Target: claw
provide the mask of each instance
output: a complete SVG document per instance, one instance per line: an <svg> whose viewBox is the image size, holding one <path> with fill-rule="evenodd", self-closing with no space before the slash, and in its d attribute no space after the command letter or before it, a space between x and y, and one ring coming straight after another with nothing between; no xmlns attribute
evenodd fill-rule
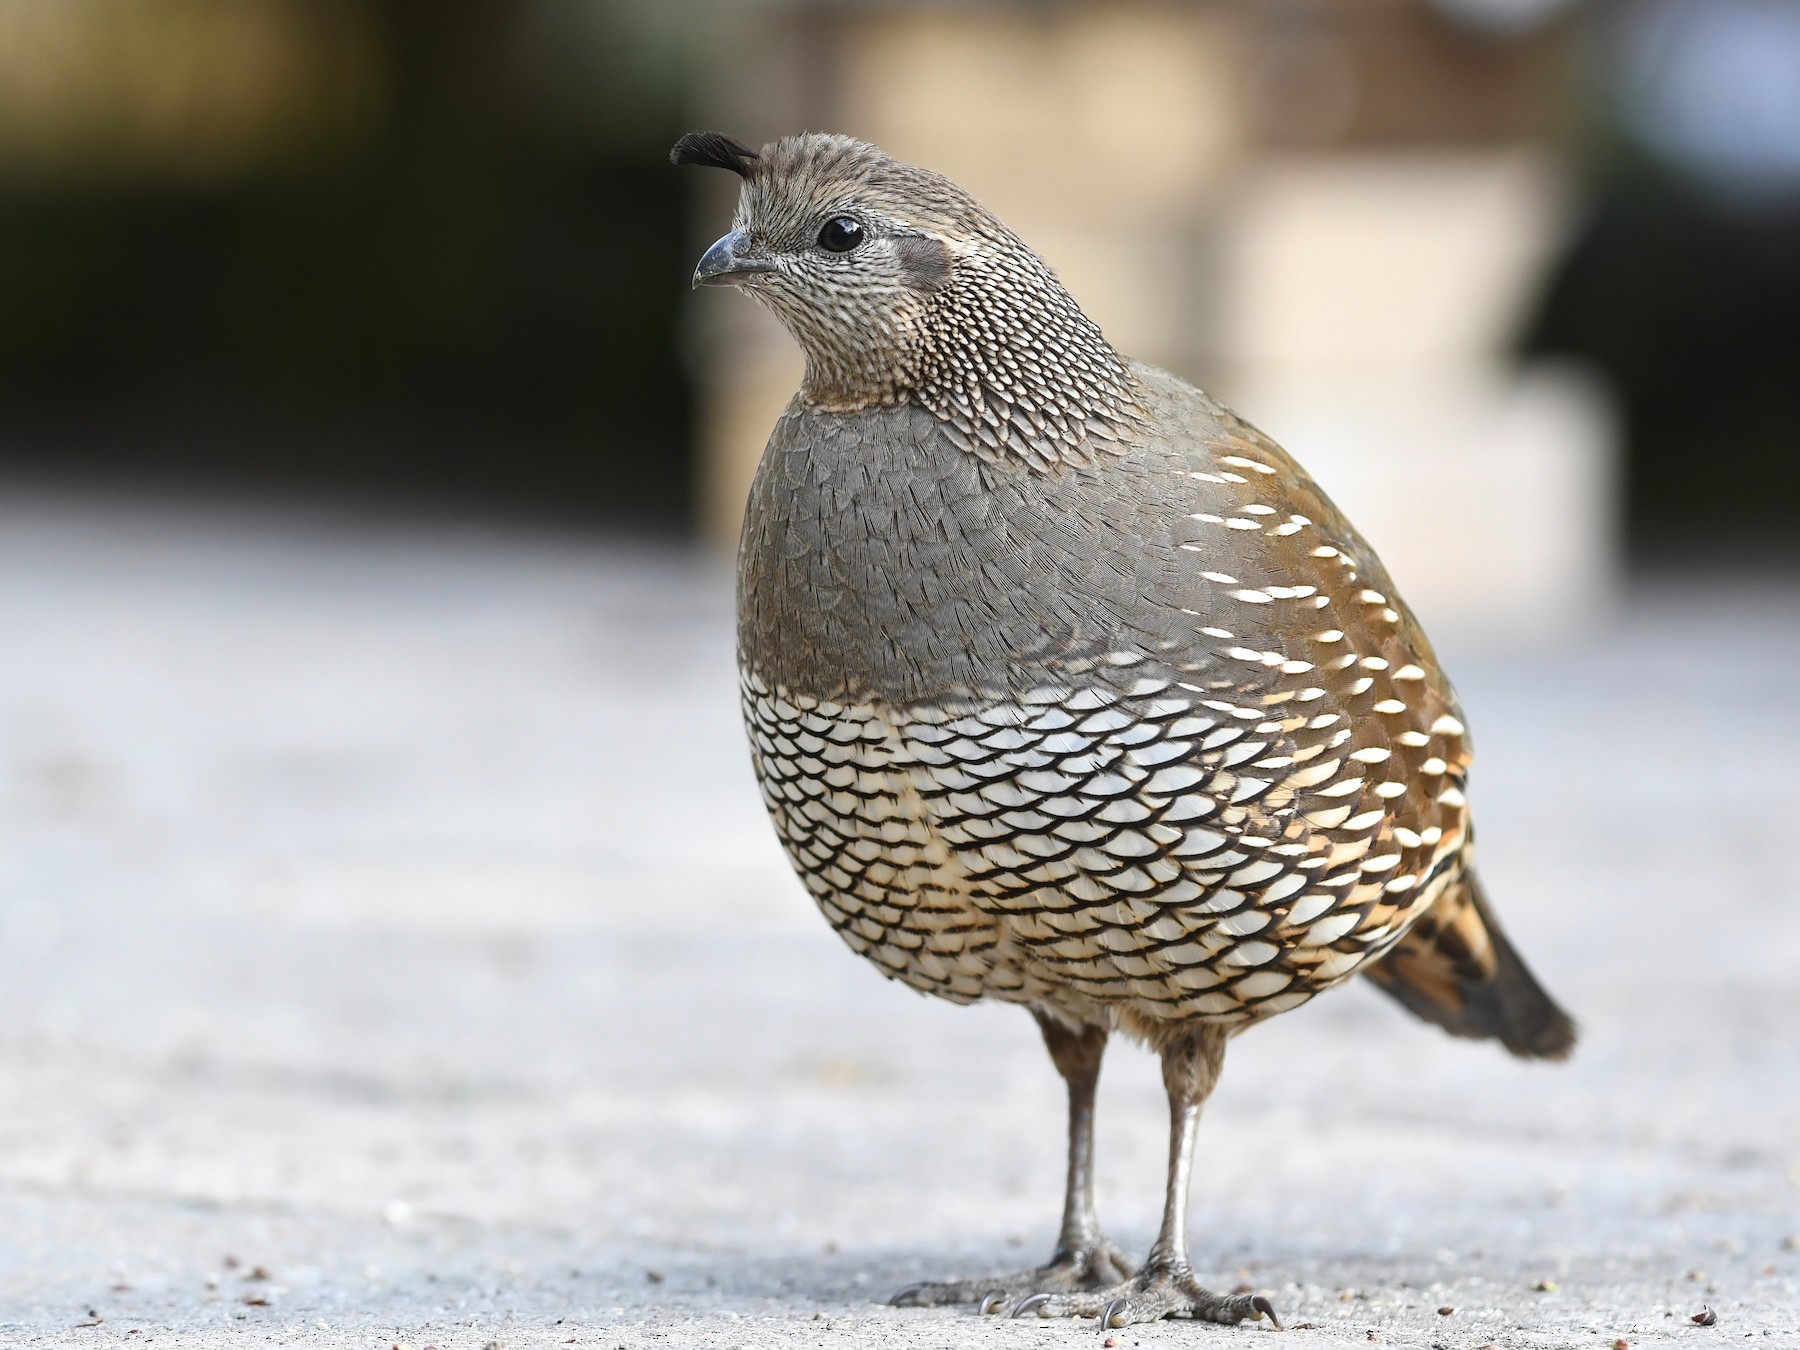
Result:
<svg viewBox="0 0 1800 1350"><path fill-rule="evenodd" d="M1018 1318L1026 1315L1030 1312L1037 1312L1049 1304L1053 1296L1049 1294L1042 1293L1031 1296L1021 1301L1013 1310L1011 1314L1012 1318ZM1054 1314L1040 1312L1040 1316L1048 1317Z"/></svg>
<svg viewBox="0 0 1800 1350"><path fill-rule="evenodd" d="M1276 1330L1284 1330L1283 1326L1277 1315L1271 1302L1266 1296L1256 1295L1252 1300L1252 1306L1257 1314L1262 1317L1266 1317Z"/></svg>
<svg viewBox="0 0 1800 1350"><path fill-rule="evenodd" d="M1100 1330L1104 1331L1122 1328L1129 1324L1129 1303L1127 1298L1121 1297L1110 1301L1103 1310L1099 1318Z"/></svg>
<svg viewBox="0 0 1800 1350"><path fill-rule="evenodd" d="M913 1306L919 1294L927 1287L925 1283L921 1282L906 1286L895 1293L888 1301L889 1305L894 1307Z"/></svg>
<svg viewBox="0 0 1800 1350"><path fill-rule="evenodd" d="M987 1293L981 1300L978 1306L978 1313L982 1315L990 1315L1004 1312L1009 1299L1007 1292L1001 1289L996 1289Z"/></svg>

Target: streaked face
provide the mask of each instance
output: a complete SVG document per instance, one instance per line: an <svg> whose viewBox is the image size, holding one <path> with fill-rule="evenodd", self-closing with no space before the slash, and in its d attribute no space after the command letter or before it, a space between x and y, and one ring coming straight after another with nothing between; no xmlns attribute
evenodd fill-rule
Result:
<svg viewBox="0 0 1800 1350"><path fill-rule="evenodd" d="M898 164L863 147L837 154L781 154L778 146L745 182L730 232L702 257L695 284L738 285L771 308L807 353L811 384L864 387L893 380L904 366L932 298L947 281L958 247L949 210L973 203L945 181Z"/></svg>

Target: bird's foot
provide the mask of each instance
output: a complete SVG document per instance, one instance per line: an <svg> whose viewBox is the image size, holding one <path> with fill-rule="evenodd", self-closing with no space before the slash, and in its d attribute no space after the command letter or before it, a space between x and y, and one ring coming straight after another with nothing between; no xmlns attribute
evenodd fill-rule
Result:
<svg viewBox="0 0 1800 1350"><path fill-rule="evenodd" d="M1022 1299L1047 1292L1070 1295L1113 1287L1128 1275L1133 1266L1126 1254L1103 1236L1090 1245L1059 1251L1050 1263L1037 1269L980 1279L912 1284L900 1290L890 1300L891 1306L928 1306L975 1303L983 1314L1005 1315Z"/></svg>
<svg viewBox="0 0 1800 1350"><path fill-rule="evenodd" d="M1268 1298L1247 1292L1221 1296L1202 1287L1186 1267L1151 1267L1118 1284L1101 1289L1070 1292L1043 1291L1019 1301L1011 1313L1015 1317L1099 1317L1102 1331L1167 1318L1190 1318L1229 1324L1266 1317L1277 1330L1282 1327Z"/></svg>

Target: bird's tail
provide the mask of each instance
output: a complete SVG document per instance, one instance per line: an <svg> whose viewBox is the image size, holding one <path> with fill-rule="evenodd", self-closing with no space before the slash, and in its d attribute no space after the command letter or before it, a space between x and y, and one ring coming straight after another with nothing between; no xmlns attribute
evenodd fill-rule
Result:
<svg viewBox="0 0 1800 1350"><path fill-rule="evenodd" d="M1384 957L1365 970L1371 980L1416 1015L1460 1037L1497 1040L1519 1057L1562 1059L1573 1049L1577 1036L1574 1021L1547 994L1511 946L1487 906L1478 880L1471 868L1452 884Z"/></svg>

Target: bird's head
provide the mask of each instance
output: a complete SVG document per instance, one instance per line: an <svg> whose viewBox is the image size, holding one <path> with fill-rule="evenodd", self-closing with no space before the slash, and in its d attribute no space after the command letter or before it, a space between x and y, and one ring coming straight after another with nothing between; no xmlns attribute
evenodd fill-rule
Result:
<svg viewBox="0 0 1800 1350"><path fill-rule="evenodd" d="M872 145L842 136L815 134L788 137L756 151L720 133L693 133L681 139L672 152L674 162L713 165L738 173L744 181L732 229L704 254L694 274L694 285L738 285L772 309L806 352L809 394L827 403L890 402L903 389L935 295L947 284L957 261L1005 228L966 193L940 175L896 161Z"/></svg>
<svg viewBox="0 0 1800 1350"><path fill-rule="evenodd" d="M1122 362L1044 264L992 213L945 176L895 160L873 145L846 136L812 133L784 138L756 150L718 132L684 135L671 152L672 162L726 168L744 180L731 230L699 260L694 285L737 285L773 310L801 346L808 364L802 396L826 409L849 410L915 399L993 449L1012 432L1074 443L1086 439L1087 422L1120 402L1127 380Z"/></svg>

